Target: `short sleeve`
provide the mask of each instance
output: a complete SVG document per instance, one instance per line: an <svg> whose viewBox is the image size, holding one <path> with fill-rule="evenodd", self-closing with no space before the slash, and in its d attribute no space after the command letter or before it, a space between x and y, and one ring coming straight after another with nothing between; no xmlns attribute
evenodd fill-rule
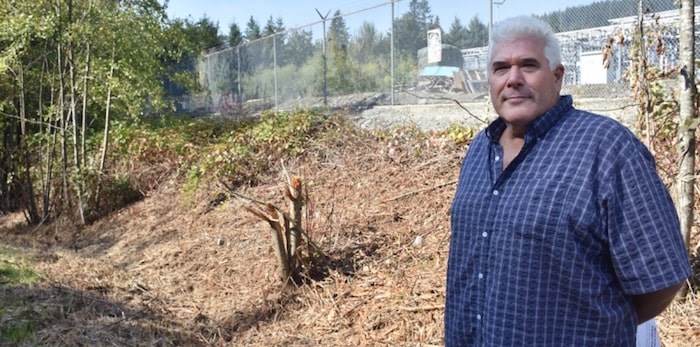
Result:
<svg viewBox="0 0 700 347"><path fill-rule="evenodd" d="M663 289L684 281L691 274L687 250L680 232L680 226L675 207L667 189L658 175L653 158L645 146L636 139L627 143L623 151L618 153L617 165L613 166L610 184L610 198L607 202L608 239L613 266L624 291L630 295L638 295Z"/></svg>

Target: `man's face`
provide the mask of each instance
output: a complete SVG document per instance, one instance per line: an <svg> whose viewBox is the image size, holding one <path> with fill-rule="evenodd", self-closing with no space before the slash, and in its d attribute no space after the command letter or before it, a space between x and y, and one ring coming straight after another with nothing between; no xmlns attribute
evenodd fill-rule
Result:
<svg viewBox="0 0 700 347"><path fill-rule="evenodd" d="M497 114L510 126L523 132L529 124L556 104L559 98L564 70L563 66L559 66L553 71L549 68L549 63L544 54L544 43L540 40L528 38L523 38L508 42L497 44L492 52L492 57L489 67L489 81L491 100Z"/></svg>

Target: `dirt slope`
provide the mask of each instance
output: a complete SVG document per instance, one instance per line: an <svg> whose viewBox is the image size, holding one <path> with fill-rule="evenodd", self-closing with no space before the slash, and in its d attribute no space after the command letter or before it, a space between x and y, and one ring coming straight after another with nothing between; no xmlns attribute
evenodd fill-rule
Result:
<svg viewBox="0 0 700 347"><path fill-rule="evenodd" d="M449 239L449 206L465 148L434 136L416 136L398 131L384 138L361 136L353 133L341 134L336 143L310 149L303 159L284 163L289 173L303 175L310 191L306 230L329 258L326 272L298 287L281 288L273 253L269 227L242 209L240 199L211 204L218 190L214 182L193 198L180 192L181 183L173 178L142 200L107 217L80 232L63 223L32 229L22 226L20 215L0 216L0 241L24 252L48 281L32 288L11 287L0 292L0 303L25 302L31 309L22 313L41 322L36 340L28 345L88 346L441 346L445 272ZM695 299L689 303L676 305L658 320L666 346L690 346L699 344L698 303ZM281 169L260 186L237 190L242 194L282 206L281 189L284 178L280 163L269 163Z"/></svg>

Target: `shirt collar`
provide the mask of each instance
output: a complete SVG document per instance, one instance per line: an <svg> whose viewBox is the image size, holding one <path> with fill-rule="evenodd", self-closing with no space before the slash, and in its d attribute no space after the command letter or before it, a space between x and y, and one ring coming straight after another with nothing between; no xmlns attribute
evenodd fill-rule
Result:
<svg viewBox="0 0 700 347"><path fill-rule="evenodd" d="M528 127L525 134L526 138L540 138L544 136L550 128L560 120L573 106L573 101L571 95L564 95L559 98L557 104L541 116L536 118ZM506 124L500 116L488 126L486 130L486 134L492 142L498 142L503 132L506 128Z"/></svg>

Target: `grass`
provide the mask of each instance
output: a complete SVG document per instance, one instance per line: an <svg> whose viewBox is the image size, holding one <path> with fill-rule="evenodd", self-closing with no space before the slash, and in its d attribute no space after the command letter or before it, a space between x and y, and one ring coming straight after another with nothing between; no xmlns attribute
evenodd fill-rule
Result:
<svg viewBox="0 0 700 347"><path fill-rule="evenodd" d="M31 310L21 301L17 300L10 292L10 287L31 285L38 282L40 278L38 274L29 268L22 264L23 262L17 251L4 245L0 245L0 343L18 344L31 338L34 334L36 323L31 317Z"/></svg>

